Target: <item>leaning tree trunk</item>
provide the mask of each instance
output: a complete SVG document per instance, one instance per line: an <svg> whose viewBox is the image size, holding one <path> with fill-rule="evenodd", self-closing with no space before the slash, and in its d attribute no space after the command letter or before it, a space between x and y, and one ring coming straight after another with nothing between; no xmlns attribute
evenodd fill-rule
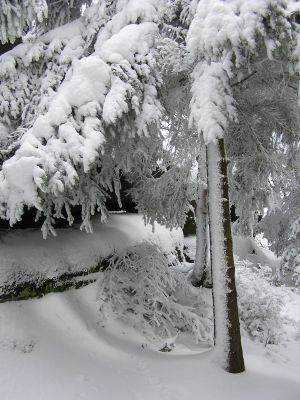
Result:
<svg viewBox="0 0 300 400"><path fill-rule="evenodd" d="M207 219L206 236L207 250L206 269L205 279L204 283L204 287L208 288L212 288L212 277L211 260L210 253L211 255L210 246L210 230L208 220L208 216L207 214ZM208 205L207 207L207 213L208 211ZM207 193L207 198L208 196L208 191Z"/></svg>
<svg viewBox="0 0 300 400"><path fill-rule="evenodd" d="M198 287L203 285L206 280L207 276L207 218L208 220L207 211L207 188L205 183L201 179L200 162L198 159L197 191L196 212L196 247L195 262L193 272L191 278L191 282L194 286Z"/></svg>
<svg viewBox="0 0 300 400"><path fill-rule="evenodd" d="M235 282L235 271L230 220L230 213L228 187L227 172L227 162L225 156L224 140L220 139L215 143L211 143L207 145L207 164L208 182L209 216L213 291L215 334L215 341L216 351L225 370L232 373L238 373L245 370L241 342L236 289Z"/></svg>

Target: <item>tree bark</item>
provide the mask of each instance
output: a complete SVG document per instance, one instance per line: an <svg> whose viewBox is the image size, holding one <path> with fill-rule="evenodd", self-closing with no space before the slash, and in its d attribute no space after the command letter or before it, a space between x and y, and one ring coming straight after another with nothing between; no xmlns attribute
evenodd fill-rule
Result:
<svg viewBox="0 0 300 400"><path fill-rule="evenodd" d="M210 246L210 231L209 224L208 207L208 203L207 206L207 218L206 235L207 251L206 268L206 272L204 284L204 287L208 288L212 288L212 275L211 260L210 253L211 255ZM207 200L208 198L208 190L207 192Z"/></svg>
<svg viewBox="0 0 300 400"><path fill-rule="evenodd" d="M237 300L237 295L235 283L235 271L230 220L230 214L227 173L227 164L223 139L219 139L216 143L211 143L207 145L207 161L208 183L210 236L213 291L215 336L215 345L216 351L225 370L232 373L239 373L245 370L241 341Z"/></svg>
<svg viewBox="0 0 300 400"><path fill-rule="evenodd" d="M193 272L191 278L191 282L194 286L198 287L203 285L206 279L207 271L207 218L208 220L207 211L207 188L205 183L201 180L200 173L200 163L198 159L197 193L196 212L196 247L195 262Z"/></svg>

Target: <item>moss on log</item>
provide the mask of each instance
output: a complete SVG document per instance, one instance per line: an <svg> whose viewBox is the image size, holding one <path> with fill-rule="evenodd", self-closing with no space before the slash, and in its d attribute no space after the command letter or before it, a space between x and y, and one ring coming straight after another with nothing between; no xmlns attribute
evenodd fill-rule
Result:
<svg viewBox="0 0 300 400"><path fill-rule="evenodd" d="M51 292L62 292L72 288L78 289L79 288L95 281L97 279L92 275L98 272L103 271L109 266L109 258L106 259L101 259L97 265L85 270L67 273L65 273L53 278L47 278L43 280L40 278L31 278L30 280L22 282L13 281L8 284L3 283L0 287L0 303L11 301L26 300L32 298L39 298Z"/></svg>

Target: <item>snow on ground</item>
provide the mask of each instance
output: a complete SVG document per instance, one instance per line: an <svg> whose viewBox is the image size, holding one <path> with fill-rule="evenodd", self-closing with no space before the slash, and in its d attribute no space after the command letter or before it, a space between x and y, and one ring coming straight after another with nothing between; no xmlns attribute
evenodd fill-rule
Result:
<svg viewBox="0 0 300 400"><path fill-rule="evenodd" d="M234 236L233 239L234 253L239 259L243 260L247 259L249 261L254 264L268 265L272 270L274 274L276 270L279 267L280 261L272 251L267 248L263 248L254 238L247 238L240 236Z"/></svg>
<svg viewBox="0 0 300 400"><path fill-rule="evenodd" d="M300 343L290 342L277 357L268 355L264 347L244 338L243 342L247 372L239 375L230 375L218 367L212 360L211 352L202 347L188 347L178 341L173 352L163 353L154 350L145 338L132 329L113 320L104 325L100 321L95 300L97 290L95 283L79 290L72 290L59 294L50 294L41 299L0 304L0 356L2 361L0 367L1 384L0 389L0 398L4 400L15 400L21 398L25 400L73 400L77 399L100 400L193 400L197 398L208 400L228 399L233 400L299 400L300 388L299 368L300 356ZM300 296L295 295L291 310L300 319Z"/></svg>
<svg viewBox="0 0 300 400"><path fill-rule="evenodd" d="M151 225L145 225L142 216L137 214L112 214L107 224L100 223L100 218L93 218L94 234L89 234L79 230L79 226L57 230L57 237L52 236L44 240L39 229L4 230L0 232L1 253L0 260L0 283L11 283L17 275L19 281L26 280L30 277L52 278L67 272L81 271L96 266L101 258L106 258L115 251L121 251L130 246L146 241L157 244L169 257L176 247L181 248L183 239L182 229L176 229L170 230L156 223L154 233Z"/></svg>
<svg viewBox="0 0 300 400"><path fill-rule="evenodd" d="M206 344L194 345L188 337L180 333L175 342L175 349L170 353L159 352L156 344L151 343L135 330L112 318L103 322L100 317L96 283L78 290L48 294L45 298L0 304L0 400L74 400L78 399L99 400L192 400L196 398L208 400L300 400L300 332L296 326L286 326L290 338L279 346L272 345L265 347L260 343L251 341L245 332L242 340L247 372L234 376L225 372L215 363L213 353ZM11 232L2 237L1 263L3 272L3 257L14 256L21 265L40 267L48 273L53 273L53 266L68 256L80 261L77 266L87 261L84 257L90 257L88 264L97 256L108 254L115 248L120 249L149 238L168 252L182 241L181 231L169 231L158 225L154 235L150 226L145 228L139 215L113 215L108 226L95 225L95 235L89 235L72 229L67 236L65 230L60 230L58 238L41 239L40 232ZM300 296L289 289L289 301L285 303L285 314L300 324ZM240 243L240 257L253 254L246 244Z"/></svg>
<svg viewBox="0 0 300 400"><path fill-rule="evenodd" d="M273 274L279 266L280 260L272 251L266 248L262 248L257 241L253 238L248 238L240 236L233 236L233 241L234 253L235 257L241 260L247 260L251 263L256 264L267 265L272 268ZM188 247L189 251L188 251L191 256L195 253L196 249L196 245L195 236L189 236L184 238L184 244Z"/></svg>

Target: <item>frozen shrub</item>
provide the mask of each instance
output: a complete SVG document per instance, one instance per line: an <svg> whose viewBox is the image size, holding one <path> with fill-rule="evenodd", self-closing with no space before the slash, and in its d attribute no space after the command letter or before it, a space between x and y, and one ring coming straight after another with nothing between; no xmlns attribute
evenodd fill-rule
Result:
<svg viewBox="0 0 300 400"><path fill-rule="evenodd" d="M266 345L271 344L277 344L283 339L284 333L284 325L288 320L283 314L283 308L287 294L283 288L275 286L272 281L271 272L270 268L265 266L254 267L250 262L244 261L238 261L236 267L236 275L240 315L241 325L253 338L258 340Z"/></svg>
<svg viewBox="0 0 300 400"><path fill-rule="evenodd" d="M168 260L157 246L148 243L144 243L132 247L120 254L116 254L111 257L108 269L103 274L99 283L99 298L101 302L100 311L104 317L112 313L127 323L131 324L142 331L146 335L153 338L165 338L173 336L178 331L190 332L197 341L208 341L211 327L211 321L207 315L207 305L197 292L197 296L193 294L184 274L173 268L168 266ZM184 302L178 299L183 298Z"/></svg>

